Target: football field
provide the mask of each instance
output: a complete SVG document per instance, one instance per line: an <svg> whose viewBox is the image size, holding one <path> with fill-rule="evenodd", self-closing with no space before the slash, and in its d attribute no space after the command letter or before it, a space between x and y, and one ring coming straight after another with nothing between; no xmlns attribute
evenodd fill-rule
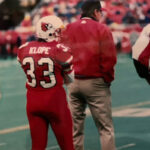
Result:
<svg viewBox="0 0 150 150"><path fill-rule="evenodd" d="M150 87L145 80L139 78L135 70L130 56L124 55L119 55L117 64L116 68L115 81L112 82L111 90L112 92L112 102L113 118L115 131L115 135L117 150L150 150ZM16 59L10 59L6 60L0 60L0 90L2 97L0 100L0 150L30 150L31 142L28 124L25 108L26 102L25 76L21 68ZM85 124L85 150L100 150L99 137L97 130L94 124L90 113L87 113L87 116ZM47 150L60 150L55 138L50 128Z"/></svg>

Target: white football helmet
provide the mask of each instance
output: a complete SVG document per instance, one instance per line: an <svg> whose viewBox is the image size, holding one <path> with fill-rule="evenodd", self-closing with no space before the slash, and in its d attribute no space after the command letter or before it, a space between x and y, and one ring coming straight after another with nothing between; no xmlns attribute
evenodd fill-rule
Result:
<svg viewBox="0 0 150 150"><path fill-rule="evenodd" d="M48 42L55 40L57 41L60 35L61 31L62 28L63 30L64 26L64 25L62 21L59 17L52 15L50 16L43 17L37 22L36 29L36 36L39 38L43 39Z"/></svg>

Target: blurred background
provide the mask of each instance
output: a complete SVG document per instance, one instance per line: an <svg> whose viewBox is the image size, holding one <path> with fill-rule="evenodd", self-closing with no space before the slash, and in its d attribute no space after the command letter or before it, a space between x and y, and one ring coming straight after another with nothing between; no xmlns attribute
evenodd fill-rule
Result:
<svg viewBox="0 0 150 150"><path fill-rule="evenodd" d="M62 18L66 25L67 23L73 22L80 17L80 9L82 4L84 0L12 0L0 0L0 59L14 58L16 57L17 49L19 46L27 41L35 40L34 30L34 26L39 18L49 15L56 15ZM150 22L150 1L148 0L102 0L103 14L103 18L102 16L101 22L105 23L109 26L112 31L114 39L118 53L122 53L131 54L131 48L138 36L141 31L143 26L144 26Z"/></svg>
<svg viewBox="0 0 150 150"><path fill-rule="evenodd" d="M80 9L84 0L0 0L0 150L31 150L31 141L29 128L26 113L26 91L25 86L26 78L23 71L18 63L16 57L18 47L28 41L35 40L35 31L34 26L39 18L49 15L56 15L62 18L65 24L73 22L80 17ZM112 107L117 150L150 150L150 103L150 87L145 80L138 77L131 58L131 50L132 46L135 42L144 26L150 23L150 0L105 0L101 1L103 9L103 17L101 18L101 22L106 23L109 27L111 29L117 50L118 56L115 74L115 79L112 84L111 88L112 92ZM87 115L85 126L85 150L100 150L99 137L91 116L90 114ZM50 129L49 136L48 145L46 150L59 150L59 147L55 138Z"/></svg>

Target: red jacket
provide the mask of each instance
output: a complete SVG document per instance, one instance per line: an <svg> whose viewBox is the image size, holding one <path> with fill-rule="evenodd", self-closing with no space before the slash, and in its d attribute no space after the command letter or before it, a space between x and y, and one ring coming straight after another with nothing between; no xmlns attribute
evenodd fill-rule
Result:
<svg viewBox="0 0 150 150"><path fill-rule="evenodd" d="M84 18L74 23L69 24L63 34L63 42L67 43L70 47L72 51L73 57L73 61L75 76L75 78L81 79L84 78L93 78L102 77L104 78L106 82L111 82L114 78L114 67L116 63L116 51L111 32L107 26L91 19L89 18Z"/></svg>

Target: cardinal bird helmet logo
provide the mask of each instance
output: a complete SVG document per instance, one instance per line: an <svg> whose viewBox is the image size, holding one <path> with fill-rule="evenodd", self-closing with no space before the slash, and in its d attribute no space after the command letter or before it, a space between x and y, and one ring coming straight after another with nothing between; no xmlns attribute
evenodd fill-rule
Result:
<svg viewBox="0 0 150 150"><path fill-rule="evenodd" d="M51 29L52 28L53 28L52 24L48 23L46 23L42 22L41 25L41 29L46 32L46 31Z"/></svg>

